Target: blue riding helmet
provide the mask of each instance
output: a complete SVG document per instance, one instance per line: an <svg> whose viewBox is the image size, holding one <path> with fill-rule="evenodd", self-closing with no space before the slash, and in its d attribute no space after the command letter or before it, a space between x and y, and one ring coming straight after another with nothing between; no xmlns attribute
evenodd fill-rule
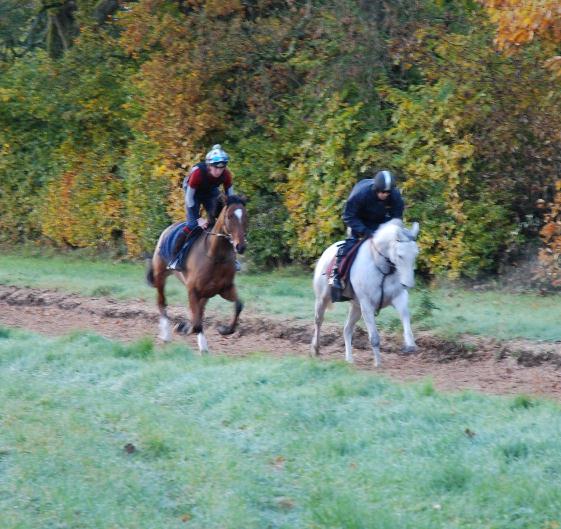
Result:
<svg viewBox="0 0 561 529"><path fill-rule="evenodd" d="M220 164L227 164L229 160L229 156L222 148L220 144L215 144L212 148L206 155L205 160L206 163L211 165Z"/></svg>

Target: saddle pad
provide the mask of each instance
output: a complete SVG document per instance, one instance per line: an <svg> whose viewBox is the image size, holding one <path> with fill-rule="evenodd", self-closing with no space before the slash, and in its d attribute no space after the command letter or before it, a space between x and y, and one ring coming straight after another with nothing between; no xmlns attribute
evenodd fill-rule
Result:
<svg viewBox="0 0 561 529"><path fill-rule="evenodd" d="M350 275L350 271L356 257L358 250L363 243L369 239L365 238L360 240L354 244L345 256L344 256L340 266L340 277L347 283Z"/></svg>
<svg viewBox="0 0 561 529"><path fill-rule="evenodd" d="M349 277L351 268L360 247L367 239L360 239L354 244L348 252L343 258L340 264L339 273L339 277L347 284ZM330 276L335 266L336 261L336 257L334 257L329 264L326 271L328 276Z"/></svg>
<svg viewBox="0 0 561 529"><path fill-rule="evenodd" d="M164 260L168 262L172 261L177 256L174 252L178 238L183 232L187 225L187 221L183 222L180 222L172 226L168 233L164 238L160 246L159 253ZM179 251L181 255L181 264L182 266L189 250L194 242L199 237L203 230L197 226L192 232L190 237Z"/></svg>
<svg viewBox="0 0 561 529"><path fill-rule="evenodd" d="M354 298L354 292L349 277L351 268L360 247L367 239L361 239L355 243L343 258L340 266L339 275L344 286L343 291L340 295L339 299L332 295L332 301L347 301ZM332 273L334 266L335 268L336 257L334 257L327 268L327 272L328 278Z"/></svg>

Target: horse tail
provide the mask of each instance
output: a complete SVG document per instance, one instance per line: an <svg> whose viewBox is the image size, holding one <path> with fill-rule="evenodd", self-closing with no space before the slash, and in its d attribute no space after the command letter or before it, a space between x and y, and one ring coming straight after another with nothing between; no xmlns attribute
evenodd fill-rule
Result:
<svg viewBox="0 0 561 529"><path fill-rule="evenodd" d="M155 287L154 280L154 274L153 263L152 259L146 259L146 280L149 286L154 287Z"/></svg>

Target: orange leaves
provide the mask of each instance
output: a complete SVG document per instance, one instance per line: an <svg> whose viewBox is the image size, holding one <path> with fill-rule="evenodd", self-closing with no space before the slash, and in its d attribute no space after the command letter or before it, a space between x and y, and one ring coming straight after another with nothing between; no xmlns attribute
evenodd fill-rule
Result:
<svg viewBox="0 0 561 529"><path fill-rule="evenodd" d="M499 49L503 50L508 53L513 51L518 47L532 41L536 38L552 46L561 44L561 5L558 0L479 0L485 6L491 19L497 26L497 32L495 41ZM545 63L557 72L560 70L558 58L554 57Z"/></svg>
<svg viewBox="0 0 561 529"><path fill-rule="evenodd" d="M553 202L548 205L549 209L545 216L545 223L540 232L544 246L540 251L538 256L539 260L539 267L536 271L536 278L546 281L554 287L558 288L561 287L561 179L555 182L555 193Z"/></svg>

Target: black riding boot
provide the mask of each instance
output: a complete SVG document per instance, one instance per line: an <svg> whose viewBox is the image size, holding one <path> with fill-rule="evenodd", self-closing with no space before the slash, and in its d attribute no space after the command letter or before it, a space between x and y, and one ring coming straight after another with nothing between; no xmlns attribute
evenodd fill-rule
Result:
<svg viewBox="0 0 561 529"><path fill-rule="evenodd" d="M337 289L341 290L343 289L343 285L340 277L338 264L336 263L332 271L331 276L329 280L329 284L331 285L333 289Z"/></svg>
<svg viewBox="0 0 561 529"><path fill-rule="evenodd" d="M180 268L181 261L182 255L182 250L185 245L193 233L193 231L189 232L182 230L180 234L177 237L177 239L173 254L174 256L172 260L168 264L167 269L176 270Z"/></svg>
<svg viewBox="0 0 561 529"><path fill-rule="evenodd" d="M340 274L340 270L341 264L344 258L355 243L356 239L352 237L348 237L339 247L336 256L336 260L328 283L331 285L331 294L332 302L345 301L348 299L343 294L344 286Z"/></svg>
<svg viewBox="0 0 561 529"><path fill-rule="evenodd" d="M341 262L344 256L344 244L338 250L335 263L333 268L329 279L329 283L331 286L331 297L333 302L341 301L343 297L343 293L344 287L341 280L340 273L340 268Z"/></svg>

